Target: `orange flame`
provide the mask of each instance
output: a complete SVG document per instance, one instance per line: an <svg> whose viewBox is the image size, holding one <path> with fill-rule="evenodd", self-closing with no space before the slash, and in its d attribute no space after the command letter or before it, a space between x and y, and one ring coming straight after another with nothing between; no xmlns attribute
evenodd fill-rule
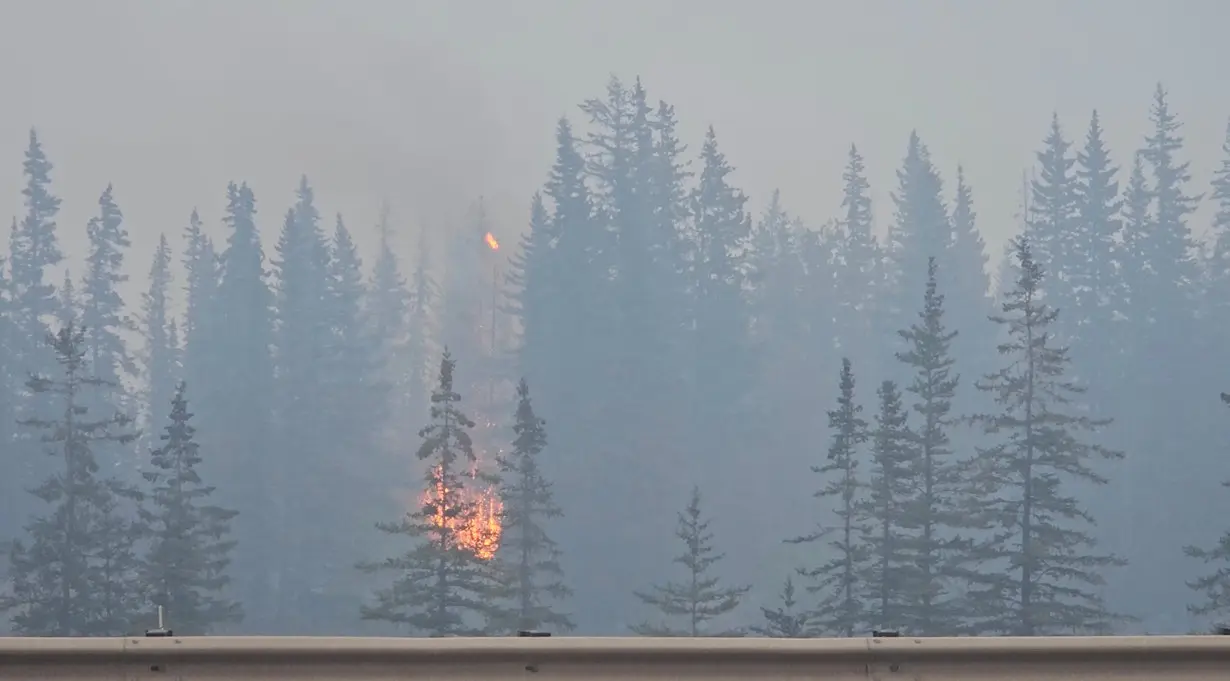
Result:
<svg viewBox="0 0 1230 681"><path fill-rule="evenodd" d="M459 544L482 560L489 560L494 557L502 534L501 518L503 505L494 487L481 490L463 489L461 503L469 510L458 517L446 518L444 506L438 502L446 498L446 490L438 465L433 471L434 485L421 495L420 503L423 507L433 502L437 503L431 522L436 527L454 531Z"/></svg>
<svg viewBox="0 0 1230 681"><path fill-rule="evenodd" d="M499 242L491 232L487 232L484 237L484 240L491 250L499 250Z"/></svg>

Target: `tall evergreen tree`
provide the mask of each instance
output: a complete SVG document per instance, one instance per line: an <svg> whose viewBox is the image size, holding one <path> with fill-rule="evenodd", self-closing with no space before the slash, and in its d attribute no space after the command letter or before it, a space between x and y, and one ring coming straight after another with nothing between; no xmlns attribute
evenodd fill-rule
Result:
<svg viewBox="0 0 1230 681"><path fill-rule="evenodd" d="M898 187L893 196L896 212L894 223L890 227L887 253L890 268L887 274L891 286L889 300L891 325L885 329L899 329L908 326L917 293L925 287L928 258L934 257L948 280L945 289L952 293L958 281L971 288L957 294L960 299L970 301L971 306L986 294L979 273L984 263L969 243L969 233L962 235L962 251L956 251L956 239L943 194L943 183L925 144L913 132L902 167L898 172ZM972 227L972 214L970 210L967 223L961 226L966 233ZM975 261L969 263L957 258L975 256Z"/></svg>
<svg viewBox="0 0 1230 681"><path fill-rule="evenodd" d="M714 130L709 127L701 154L702 169L691 199L694 235L690 266L693 318L691 363L693 442L692 474L708 477L707 482L724 487L753 474L753 470L743 470L735 463L731 474L734 479L714 479L705 472L712 468L703 463L716 456L733 462L740 459L733 454L742 449L737 424L746 421L748 399L757 370L751 336L750 312L745 292L747 266L745 254L751 237L751 220L744 208L748 198L728 182L733 169L720 150Z"/></svg>
<svg viewBox="0 0 1230 681"><path fill-rule="evenodd" d="M422 370L412 379L405 365L410 333L417 332L409 328L409 311L412 300L394 248L388 205L382 208L377 228L377 250L370 280L367 286L366 322L369 326L369 334L378 347L380 367L393 379L387 416L405 413L414 413L425 407L425 401L421 401ZM410 435L401 418L387 418L380 426L390 450Z"/></svg>
<svg viewBox="0 0 1230 681"><path fill-rule="evenodd" d="M918 572L910 603L901 626L921 635L933 634L951 627L957 617L950 600L945 601L946 583L955 573L950 554L956 540L955 531L963 523L960 507L964 482L959 463L955 461L949 433L954 421L951 413L960 377L954 370L955 360L949 351L959 332L948 330L945 320L945 296L939 292L937 265L932 258L928 264L928 277L921 310L915 323L898 333L908 347L896 357L913 371L913 376L906 389L913 397L912 411L918 416L913 432L917 455L912 475L916 490L907 513L913 530L908 549Z"/></svg>
<svg viewBox="0 0 1230 681"><path fill-rule="evenodd" d="M1121 229L1121 212L1123 201L1119 195L1118 168L1112 162L1104 140L1099 116L1096 110L1092 114L1083 148L1076 153L1074 194L1076 202L1077 222L1072 248L1075 252L1071 277L1075 305L1070 311L1079 330L1076 334L1085 349L1097 348L1096 352L1080 352L1095 361L1094 354L1105 357L1107 344L1116 340L1110 329L1116 324L1117 308L1125 293L1117 267L1120 256L1117 240ZM1097 376L1105 375L1106 371L1098 370Z"/></svg>
<svg viewBox="0 0 1230 681"><path fill-rule="evenodd" d="M238 512L210 504L215 488L204 483L197 466L202 462L186 394L186 384L180 381L173 394L164 433L160 437L161 445L152 449L150 467L145 474L150 505L142 509L141 518L149 530L151 541L145 558L143 579L154 605L161 606L174 623L175 631L189 635L209 634L216 626L242 621L243 610L240 604L227 598L225 593L230 581L228 569L235 542L229 538L231 521Z"/></svg>
<svg viewBox="0 0 1230 681"><path fill-rule="evenodd" d="M529 630L571 631L575 626L568 614L560 612L554 604L571 596L571 590L566 586L560 561L561 551L546 530L546 522L564 515L555 502L551 483L545 478L539 459L547 445L546 422L535 414L527 381L522 378L517 387L518 400L513 427L514 438L511 452L497 455L504 512L502 520L503 530L499 554L504 564L503 580L509 605L508 612L515 618L508 629Z"/></svg>
<svg viewBox="0 0 1230 681"><path fill-rule="evenodd" d="M89 247L86 272L81 291L82 312L81 323L85 331L87 356L99 377L116 385L136 374L136 366L126 346L122 334L137 331L136 326L127 314L125 303L118 288L129 279L123 270L125 252L132 245L127 232L123 225L123 215L114 200L112 188L109 184L98 200L100 213L87 224ZM114 406L124 406L124 396L116 394Z"/></svg>
<svg viewBox="0 0 1230 681"><path fill-rule="evenodd" d="M712 574L712 569L725 557L713 547L714 534L709 530L711 521L702 515L700 490L694 487L687 508L679 514L676 535L684 545L684 551L672 561L685 568L684 579L653 586L649 591L635 593L638 599L657 610L660 617L667 621L659 623L642 623L630 627L634 633L644 636L736 636L742 634L736 630L730 629L715 631L710 630L711 623L736 609L750 588L746 586L722 586L719 578Z"/></svg>
<svg viewBox="0 0 1230 681"><path fill-rule="evenodd" d="M884 266L879 246L873 233L872 204L864 159L856 147L851 145L843 176L842 216L838 224L839 233L833 256L835 304L838 310L836 336L840 350L862 366L875 367L880 359L875 343L867 341L881 335L885 312L878 307L884 292Z"/></svg>
<svg viewBox="0 0 1230 681"><path fill-rule="evenodd" d="M824 484L814 495L818 499L834 499L838 525L791 541L795 543L817 542L834 530L839 536L827 543L832 550L831 558L813 567L801 569L800 574L814 581L807 590L819 598L812 620L817 631L849 637L867 628L868 610L865 576L869 559L867 548L863 540L868 532L865 512L860 495L865 486L859 472L862 449L869 435L867 422L860 416L862 407L855 402L855 380L850 359L843 358L839 381L839 394L836 408L828 412L828 421L832 439L825 464L812 467L813 472L826 477Z"/></svg>
<svg viewBox="0 0 1230 681"><path fill-rule="evenodd" d="M1059 313L1041 299L1042 267L1034 260L1028 240L1020 237L1015 241L1020 278L993 321L1005 328L1007 340L998 348L1006 366L976 384L1001 410L972 417L993 443L977 449L972 487L977 493L976 517L989 532L973 549L984 567L969 584L967 610L980 634L1036 635L1106 631L1116 618L1106 608L1096 588L1104 584L1106 569L1124 564L1118 557L1099 554L1089 528L1094 520L1069 490L1076 483L1106 484L1107 480L1093 467L1098 459L1122 459L1122 453L1085 442L1082 436L1109 423L1082 415L1072 404L1085 390L1068 377L1068 349L1055 344L1052 327Z"/></svg>
<svg viewBox="0 0 1230 681"><path fill-rule="evenodd" d="M882 627L901 627L912 613L910 606L917 596L915 590L923 581L918 573L921 566L914 561L910 550L913 538L909 532L914 522L916 478L916 452L900 390L893 381L883 381L877 391L879 406L874 427L870 432L871 450L870 493L866 501L869 521L865 530L870 571L863 578L868 588L868 618Z"/></svg>
<svg viewBox="0 0 1230 681"><path fill-rule="evenodd" d="M46 155L36 132L31 129L23 165L25 185L22 192L26 211L21 220L13 222L10 238L10 252L8 257L11 344L6 354L14 368L13 384L9 386L14 400L13 410L18 418L50 418L56 411L45 394L27 394L24 388L25 377L31 372L50 374L56 370L56 356L44 342L51 325L57 321L59 303L54 284L50 281L51 271L64 260L58 243L56 218L62 201L51 192L51 174L54 167ZM27 439L26 433L14 432L16 449L26 453L4 469L4 479L14 485L7 497L14 503L12 518L25 516L32 508L22 490L43 477L46 468L36 455L38 444Z"/></svg>
<svg viewBox="0 0 1230 681"><path fill-rule="evenodd" d="M1153 131L1146 138L1141 155L1151 173L1154 223L1141 240L1150 269L1138 275L1151 274L1150 280L1140 282L1135 295L1140 296L1155 330L1147 339L1146 352L1172 348L1176 332L1190 326L1198 274L1193 241L1187 219L1195 211L1203 195L1187 195L1185 186L1191 179L1188 163L1177 160L1185 142L1180 134L1181 124L1170 108L1166 91L1158 83L1150 115Z"/></svg>
<svg viewBox="0 0 1230 681"><path fill-rule="evenodd" d="M36 132L31 129L23 167L26 183L23 193L26 213L22 220L14 225L11 235L9 264L11 296L21 365L29 371L39 372L53 370L55 359L43 342L51 322L55 321L58 305L54 284L47 280L48 271L64 261L56 230L56 218L62 201L51 192L51 173L54 167L47 157Z"/></svg>
<svg viewBox="0 0 1230 681"><path fill-rule="evenodd" d="M781 605L773 609L761 607L764 624L750 627L750 631L757 636L772 638L806 638L810 629L809 622L810 616L805 610L799 609L799 605L795 597L795 588L791 577L787 575L780 597Z"/></svg>
<svg viewBox="0 0 1230 681"><path fill-rule="evenodd" d="M990 291L991 283L987 272L988 262L984 243L978 227L972 188L966 181L963 168L958 166L956 176L956 186L951 218L953 233L952 251L946 267L937 273L939 285L952 296L948 308L955 315L953 325L968 331L952 339L954 355L962 358L966 366L974 370L990 370L994 365L994 338L985 323L986 317L994 311ZM928 281L931 276L928 263Z"/></svg>
<svg viewBox="0 0 1230 681"><path fill-rule="evenodd" d="M27 526L28 541L15 541L11 546L8 571L9 589L0 598L0 609L10 612L16 631L29 636L114 636L128 634L143 603L133 546L140 530L125 517L126 505L139 495L115 479L102 477L92 449L102 442L131 443L135 438L128 416L115 412L108 416L91 415L86 390L109 387L106 381L89 373L85 333L70 323L48 339L61 366L57 374L34 375L26 385L33 394L51 397L59 414L53 417L24 419L22 423L41 433L42 442L62 467L30 492L50 510L33 516Z"/></svg>
<svg viewBox="0 0 1230 681"><path fill-rule="evenodd" d="M159 423L165 423L181 374L181 358L174 318L170 309L171 302L169 297L172 278L171 266L172 254L165 234L161 234L150 269L148 290L142 295L141 333L144 339L144 348L142 360L145 383L145 407L144 419L148 432L153 433Z"/></svg>
<svg viewBox="0 0 1230 681"><path fill-rule="evenodd" d="M372 603L361 607L362 619L383 621L407 627L411 633L430 636L482 635L482 623L492 615L488 598L493 590L491 569L462 538L467 522L477 514L476 503L465 492L476 481L472 472L476 460L469 430L475 425L459 408L460 396L454 388L454 361L446 348L440 366L438 386L432 394L431 423L420 432L423 440L415 456L427 463L426 502L397 521L377 524L379 531L409 539L413 544L405 553L376 562L359 564L361 570L372 573L386 571L397 573L392 584L375 592Z"/></svg>
<svg viewBox="0 0 1230 681"><path fill-rule="evenodd" d="M234 527L238 544L234 559L239 599L249 608L249 626L257 630L272 628L276 614L277 544L273 543L278 515L277 495L290 492L278 475L287 469L269 457L274 389L271 351L273 336L271 314L272 296L267 284L263 252L256 222L256 199L248 185L231 183L227 191L228 201L224 221L229 228L227 247L221 258L221 273L211 314L215 323L208 346L210 375L206 377L209 387L198 399L198 415L204 446L218 454L208 472L218 483L221 504L239 511Z"/></svg>
<svg viewBox="0 0 1230 681"><path fill-rule="evenodd" d="M332 510L326 511L306 495L290 491L312 489L327 480L338 482L341 471L331 469L338 451L332 438L336 431L330 388L324 377L335 357L336 343L332 336L329 270L331 264L328 244L320 223L313 190L305 176L300 178L295 205L286 212L273 263L276 280L274 341L276 366L274 407L278 442L288 451L295 452L295 463L275 461L278 478L277 488L270 491L275 501L274 536L264 541L274 548L275 606L272 615L280 626L308 627L324 618L316 609L315 595L324 592L332 583L323 570L328 558L317 551L333 539L353 534L330 531L321 532L337 514ZM314 629L299 629L303 633L322 633Z"/></svg>
<svg viewBox="0 0 1230 681"><path fill-rule="evenodd" d="M1065 136L1057 114L1053 113L1049 133L1043 143L1043 149L1037 153L1038 174L1030 183L1031 200L1028 225L1025 232L1039 262L1047 263L1051 273L1047 290L1048 295L1060 309L1069 310L1076 304L1072 278L1080 267L1077 237L1079 210L1076 175L1073 168L1076 161L1070 153L1071 143ZM1064 337L1069 340L1074 336L1074 330L1063 328Z"/></svg>

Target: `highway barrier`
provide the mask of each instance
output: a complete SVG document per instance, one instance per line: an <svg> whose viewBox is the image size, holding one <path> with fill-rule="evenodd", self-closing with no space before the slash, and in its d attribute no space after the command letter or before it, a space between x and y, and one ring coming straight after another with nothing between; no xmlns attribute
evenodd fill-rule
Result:
<svg viewBox="0 0 1230 681"><path fill-rule="evenodd" d="M157 638L0 638L0 679L191 681L311 679L315 681L372 680L603 680L702 679L724 681L784 680L879 681L1230 681L1230 636L969 638L762 639L746 638L593 638L577 637L507 638L187 637L168 636Z"/></svg>

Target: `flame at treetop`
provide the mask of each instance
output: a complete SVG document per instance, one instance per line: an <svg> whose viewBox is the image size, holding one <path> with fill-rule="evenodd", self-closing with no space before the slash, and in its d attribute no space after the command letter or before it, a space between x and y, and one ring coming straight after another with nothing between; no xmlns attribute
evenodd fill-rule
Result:
<svg viewBox="0 0 1230 681"><path fill-rule="evenodd" d="M455 531L457 539L461 546L482 560L489 560L495 555L502 533L501 516L504 508L495 488L490 486L484 490L466 488L461 491L461 503L470 511L453 518L445 518L444 507L437 503L446 497L446 491L440 469L437 465L433 470L434 485L422 494L420 504L424 507L435 502L435 512L430 521L434 526Z"/></svg>
<svg viewBox="0 0 1230 681"><path fill-rule="evenodd" d="M491 232L487 232L484 237L484 240L491 250L499 250L499 243L495 236Z"/></svg>

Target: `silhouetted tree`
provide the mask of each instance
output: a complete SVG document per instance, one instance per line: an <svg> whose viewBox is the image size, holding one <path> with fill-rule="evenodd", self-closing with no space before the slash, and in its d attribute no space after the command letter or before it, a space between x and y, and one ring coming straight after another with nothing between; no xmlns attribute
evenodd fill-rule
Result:
<svg viewBox="0 0 1230 681"><path fill-rule="evenodd" d="M546 479L538 458L547 444L546 422L535 414L526 380L522 378L517 387L517 404L513 428L514 438L511 452L497 455L496 460L499 467L503 505L501 545L498 555L502 560L504 596L509 602L508 612L515 618L508 630L530 630L569 631L575 627L569 616L556 610L553 604L570 596L572 592L565 584L558 545L547 532L545 522L564 515L553 499L552 484Z"/></svg>
<svg viewBox="0 0 1230 681"><path fill-rule="evenodd" d="M973 514L990 534L975 544L973 556L983 565L969 583L967 610L979 634L1036 635L1106 631L1117 618L1108 611L1097 588L1104 584L1106 569L1124 564L1124 560L1095 552L1096 542L1089 530L1094 520L1070 491L1074 483L1106 484L1107 480L1091 466L1099 459L1121 459L1123 454L1083 440L1082 435L1109 424L1081 414L1072 403L1085 389L1067 377L1068 350L1055 344L1050 330L1058 313L1041 298L1042 267L1035 262L1027 239L1017 238L1015 245L1020 277L993 321L1004 328L1006 339L998 348L1006 366L976 384L1001 410L997 413L977 415L971 419L991 440L977 450L971 487L978 496Z"/></svg>
<svg viewBox="0 0 1230 681"><path fill-rule="evenodd" d="M141 517L150 533L150 545L146 556L143 577L153 604L164 608L176 632L189 635L207 635L219 624L240 622L243 617L242 606L224 595L230 581L228 569L235 542L230 536L230 522L238 513L209 503L215 487L203 483L198 467L202 460L191 419L185 383L180 381L172 398L167 426L160 438L161 445L150 452L150 469L143 475L149 486L149 506L141 510Z"/></svg>
<svg viewBox="0 0 1230 681"><path fill-rule="evenodd" d="M735 636L741 634L736 630L710 631L708 623L735 610L750 587L745 586L723 587L718 577L712 574L712 568L725 557L713 547L714 535L709 531L710 521L702 516L700 490L694 487L687 507L678 517L676 535L684 545L684 551L672 561L685 568L685 579L653 586L649 592L633 592L642 602L653 607L666 622L637 624L630 627L634 633L644 636Z"/></svg>

